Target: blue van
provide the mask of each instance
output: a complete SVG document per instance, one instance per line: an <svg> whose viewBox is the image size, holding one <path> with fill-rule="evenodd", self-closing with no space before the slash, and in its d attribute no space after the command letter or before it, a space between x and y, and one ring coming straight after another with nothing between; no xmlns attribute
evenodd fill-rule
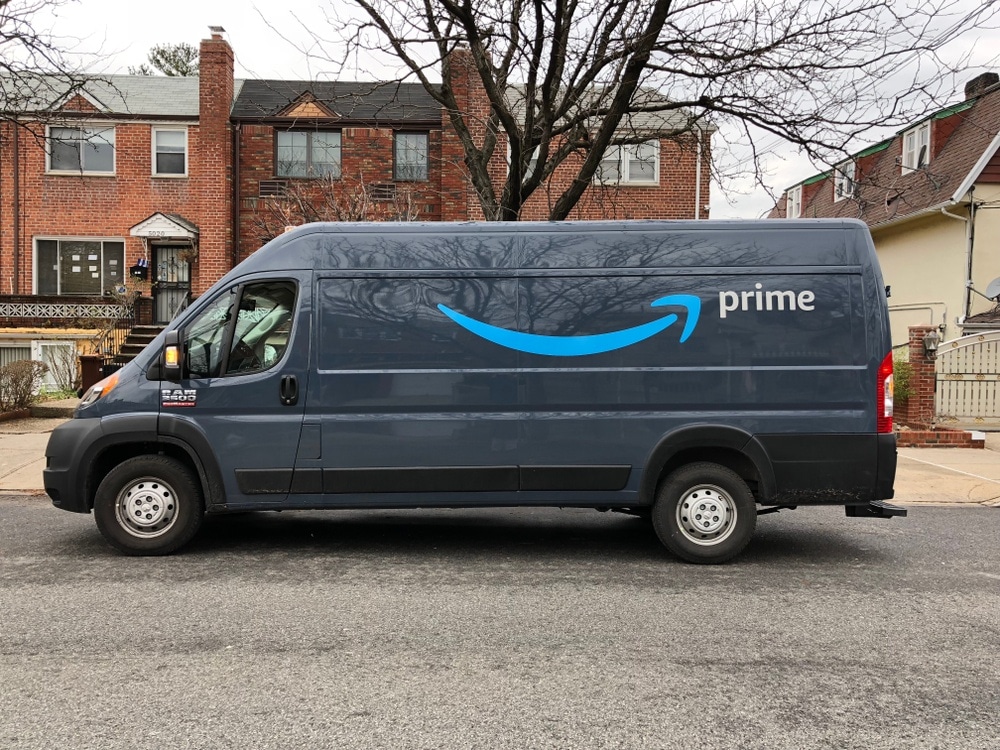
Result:
<svg viewBox="0 0 1000 750"><path fill-rule="evenodd" d="M842 504L850 516L888 517L906 512L884 501L893 497L896 453L892 422L892 359L885 288L867 227L858 221L791 221L404 224L312 224L286 233L255 252L185 310L136 360L87 391L73 419L53 431L47 450L46 491L59 509L93 514L109 544L130 555L166 554L179 549L196 534L204 514L254 510L511 506L586 507L648 516L665 547L688 562L718 563L736 556L750 540L758 514L807 504Z"/></svg>

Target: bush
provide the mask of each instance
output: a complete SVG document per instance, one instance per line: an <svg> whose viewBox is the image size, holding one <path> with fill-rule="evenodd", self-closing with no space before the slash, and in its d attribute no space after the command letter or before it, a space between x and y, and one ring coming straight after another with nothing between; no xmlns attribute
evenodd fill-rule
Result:
<svg viewBox="0 0 1000 750"><path fill-rule="evenodd" d="M893 385L894 397L896 401L903 402L907 400L913 395L912 372L912 367L908 358L908 349L901 352L897 352L894 356L893 369Z"/></svg>
<svg viewBox="0 0 1000 750"><path fill-rule="evenodd" d="M21 410L27 408L37 397L43 376L48 370L47 365L42 362L30 360L20 360L0 367L0 412Z"/></svg>

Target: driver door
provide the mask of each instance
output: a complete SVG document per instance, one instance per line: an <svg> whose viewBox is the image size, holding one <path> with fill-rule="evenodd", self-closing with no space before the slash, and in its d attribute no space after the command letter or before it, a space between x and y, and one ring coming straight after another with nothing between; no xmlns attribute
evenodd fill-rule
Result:
<svg viewBox="0 0 1000 750"><path fill-rule="evenodd" d="M251 278L218 293L183 324L184 376L179 386L164 388L161 406L161 430L180 419L198 431L214 455L222 476L228 506L278 505L287 498L302 424L309 356L309 271L275 278Z"/></svg>

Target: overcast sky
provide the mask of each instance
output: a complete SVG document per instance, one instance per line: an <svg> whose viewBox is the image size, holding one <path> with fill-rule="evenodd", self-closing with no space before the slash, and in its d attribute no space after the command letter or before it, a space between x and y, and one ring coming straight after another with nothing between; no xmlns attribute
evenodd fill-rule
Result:
<svg viewBox="0 0 1000 750"><path fill-rule="evenodd" d="M196 45L209 35L208 26L222 26L235 53L236 77L302 79L329 78L329 68L304 53L311 39L306 27L321 36L328 27L322 6L331 7L335 4L318 0L283 0L253 3L246 0L175 0L161 7L134 0L83 0L60 9L52 30L68 39L66 46L83 53L99 54L87 62L90 69L104 73L128 73L128 67L143 64L153 44L184 42ZM749 183L729 191L729 201L717 184L712 186L712 218L754 218L766 213L773 203L764 190ZM770 158L765 183L777 192L818 171L804 158L785 148L783 158ZM985 65L1000 47L1000 36L971 29L962 40L964 49L975 48L974 62ZM351 73L353 78L368 79L381 75L378 68ZM343 11L350 7L347 0L339 0L337 7ZM767 136L764 145L772 146L776 139ZM387 77L392 71L381 71Z"/></svg>

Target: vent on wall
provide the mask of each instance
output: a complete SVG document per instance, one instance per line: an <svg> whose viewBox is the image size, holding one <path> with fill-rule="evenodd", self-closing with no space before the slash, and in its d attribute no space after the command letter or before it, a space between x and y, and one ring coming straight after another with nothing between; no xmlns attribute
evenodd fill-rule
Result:
<svg viewBox="0 0 1000 750"><path fill-rule="evenodd" d="M393 201L396 197L396 185L392 183L374 184L370 186L369 191L371 200L376 201Z"/></svg>
<svg viewBox="0 0 1000 750"><path fill-rule="evenodd" d="M260 198L272 197L282 197L287 193L288 184L288 180L260 180L258 194Z"/></svg>

